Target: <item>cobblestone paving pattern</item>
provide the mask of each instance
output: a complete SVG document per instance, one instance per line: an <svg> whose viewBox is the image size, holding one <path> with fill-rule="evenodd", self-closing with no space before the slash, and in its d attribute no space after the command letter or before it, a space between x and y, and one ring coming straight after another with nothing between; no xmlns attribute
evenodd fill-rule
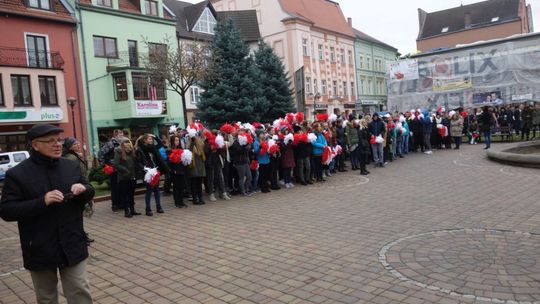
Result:
<svg viewBox="0 0 540 304"><path fill-rule="evenodd" d="M89 273L95 303L156 303L475 303L530 303L540 300L540 256L539 243L540 225L540 170L506 166L486 160L481 145L473 146L466 145L460 150L435 151L433 155L412 154L381 169L369 168L372 173L366 179L351 171L330 177L326 183L308 187L298 186L248 198L240 197L185 209L175 209L170 197L163 198L165 213L127 219L111 212L109 203L97 203L95 215L86 221L86 229L96 241L90 248ZM0 303L35 303L30 276L22 267L16 223L0 222ZM144 203L139 195L136 206L142 211Z"/></svg>

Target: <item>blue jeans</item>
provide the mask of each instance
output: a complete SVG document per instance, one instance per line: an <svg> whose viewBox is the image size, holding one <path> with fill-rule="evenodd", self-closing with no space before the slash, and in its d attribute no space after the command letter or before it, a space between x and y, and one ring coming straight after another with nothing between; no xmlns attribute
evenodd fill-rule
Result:
<svg viewBox="0 0 540 304"><path fill-rule="evenodd" d="M483 131L483 135L485 140L486 148L490 148L491 142L491 131L489 130L487 131Z"/></svg>
<svg viewBox="0 0 540 304"><path fill-rule="evenodd" d="M153 188L147 183L145 183L146 191L145 195L145 199L146 211L151 211L151 204L150 206L151 200L151 196L153 192L156 202L156 207L157 209L161 209L160 199L160 195L159 186L157 186Z"/></svg>
<svg viewBox="0 0 540 304"><path fill-rule="evenodd" d="M252 192L256 191L258 187L259 175L259 171L257 170L251 170L251 174L252 178L251 183L251 192Z"/></svg>
<svg viewBox="0 0 540 304"><path fill-rule="evenodd" d="M408 154L409 150L409 135L403 135L403 137L401 151L404 154Z"/></svg>
<svg viewBox="0 0 540 304"><path fill-rule="evenodd" d="M358 147L358 145L354 150L350 151L351 162L351 166L354 168L359 168Z"/></svg>

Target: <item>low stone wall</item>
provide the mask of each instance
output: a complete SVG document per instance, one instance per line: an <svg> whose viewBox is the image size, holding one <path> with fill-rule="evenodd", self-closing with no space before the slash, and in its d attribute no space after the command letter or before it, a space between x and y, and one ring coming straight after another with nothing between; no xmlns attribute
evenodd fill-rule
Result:
<svg viewBox="0 0 540 304"><path fill-rule="evenodd" d="M491 159L495 161L521 166L540 168L540 153L517 153L516 150L533 150L537 147L540 147L540 140L538 141L528 142L516 144L515 146L510 147L506 146L502 148L497 149L496 147L492 147L491 149L487 150L487 156Z"/></svg>

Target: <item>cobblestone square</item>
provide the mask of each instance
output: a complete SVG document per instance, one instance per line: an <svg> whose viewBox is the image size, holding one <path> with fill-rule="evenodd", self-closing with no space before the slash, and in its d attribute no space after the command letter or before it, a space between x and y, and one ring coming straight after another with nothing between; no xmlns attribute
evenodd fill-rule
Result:
<svg viewBox="0 0 540 304"><path fill-rule="evenodd" d="M540 170L511 167L486 160L483 145L465 146L460 150L441 150L429 155L414 153L383 168L369 168L371 172L367 179L354 170L332 176L325 183L257 194L251 197L235 197L230 201L207 202L204 206L190 206L186 209L175 209L171 197L162 197L165 213L126 219L122 213L112 214L109 202L97 203L94 217L86 220L86 229L96 241L91 245L88 269L95 303L392 303L540 303ZM0 228L0 303L35 303L30 274L23 269L16 223L2 222ZM144 203L142 196L137 196L137 208L142 211Z"/></svg>

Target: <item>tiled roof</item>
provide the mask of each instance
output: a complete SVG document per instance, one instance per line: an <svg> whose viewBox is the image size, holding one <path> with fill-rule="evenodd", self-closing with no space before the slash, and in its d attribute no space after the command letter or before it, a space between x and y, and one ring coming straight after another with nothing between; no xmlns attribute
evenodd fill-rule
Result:
<svg viewBox="0 0 540 304"><path fill-rule="evenodd" d="M353 28L353 30L355 33L357 38L360 39L373 43L392 50L397 52L397 49L363 32Z"/></svg>
<svg viewBox="0 0 540 304"><path fill-rule="evenodd" d="M10 14L14 14L32 17L48 19L74 23L76 21L72 16L67 8L62 4L60 0L54 0L54 9L51 11L44 10L31 8L25 6L23 0L0 0L0 12Z"/></svg>
<svg viewBox="0 0 540 304"><path fill-rule="evenodd" d="M452 33L457 31L466 30L465 24L466 14L470 15L470 29L477 27L502 23L518 18L519 0L489 0L467 5L462 5L457 7L430 13L427 13L423 27L420 25L421 30L418 36L418 40L439 35ZM442 29L448 27L447 31L443 33ZM498 20L492 19L498 17Z"/></svg>
<svg viewBox="0 0 540 304"><path fill-rule="evenodd" d="M119 10L127 12L142 14L140 7L139 6L138 7L139 3L135 4L135 1L129 0L119 0Z"/></svg>
<svg viewBox="0 0 540 304"><path fill-rule="evenodd" d="M298 17L308 21L314 24L314 26L327 30L343 34L351 37L355 37L355 34L345 18L341 9L338 3L328 0L279 0L282 6L282 8L294 18Z"/></svg>
<svg viewBox="0 0 540 304"><path fill-rule="evenodd" d="M231 19L245 41L250 42L258 41L261 37L258 24L257 15L255 10L242 10L240 11L226 11L218 12L218 20L224 20Z"/></svg>
<svg viewBox="0 0 540 304"><path fill-rule="evenodd" d="M194 32L191 30L194 26L205 8L208 7L217 20L222 20L230 18L238 29L243 38L248 42L257 41L260 37L257 18L256 11L252 10L240 11L216 12L209 1L205 1L195 4L174 0L164 0L165 5L170 9L171 9L176 16L177 23L176 27L178 36L184 38L191 39L212 40L214 36L207 34Z"/></svg>

